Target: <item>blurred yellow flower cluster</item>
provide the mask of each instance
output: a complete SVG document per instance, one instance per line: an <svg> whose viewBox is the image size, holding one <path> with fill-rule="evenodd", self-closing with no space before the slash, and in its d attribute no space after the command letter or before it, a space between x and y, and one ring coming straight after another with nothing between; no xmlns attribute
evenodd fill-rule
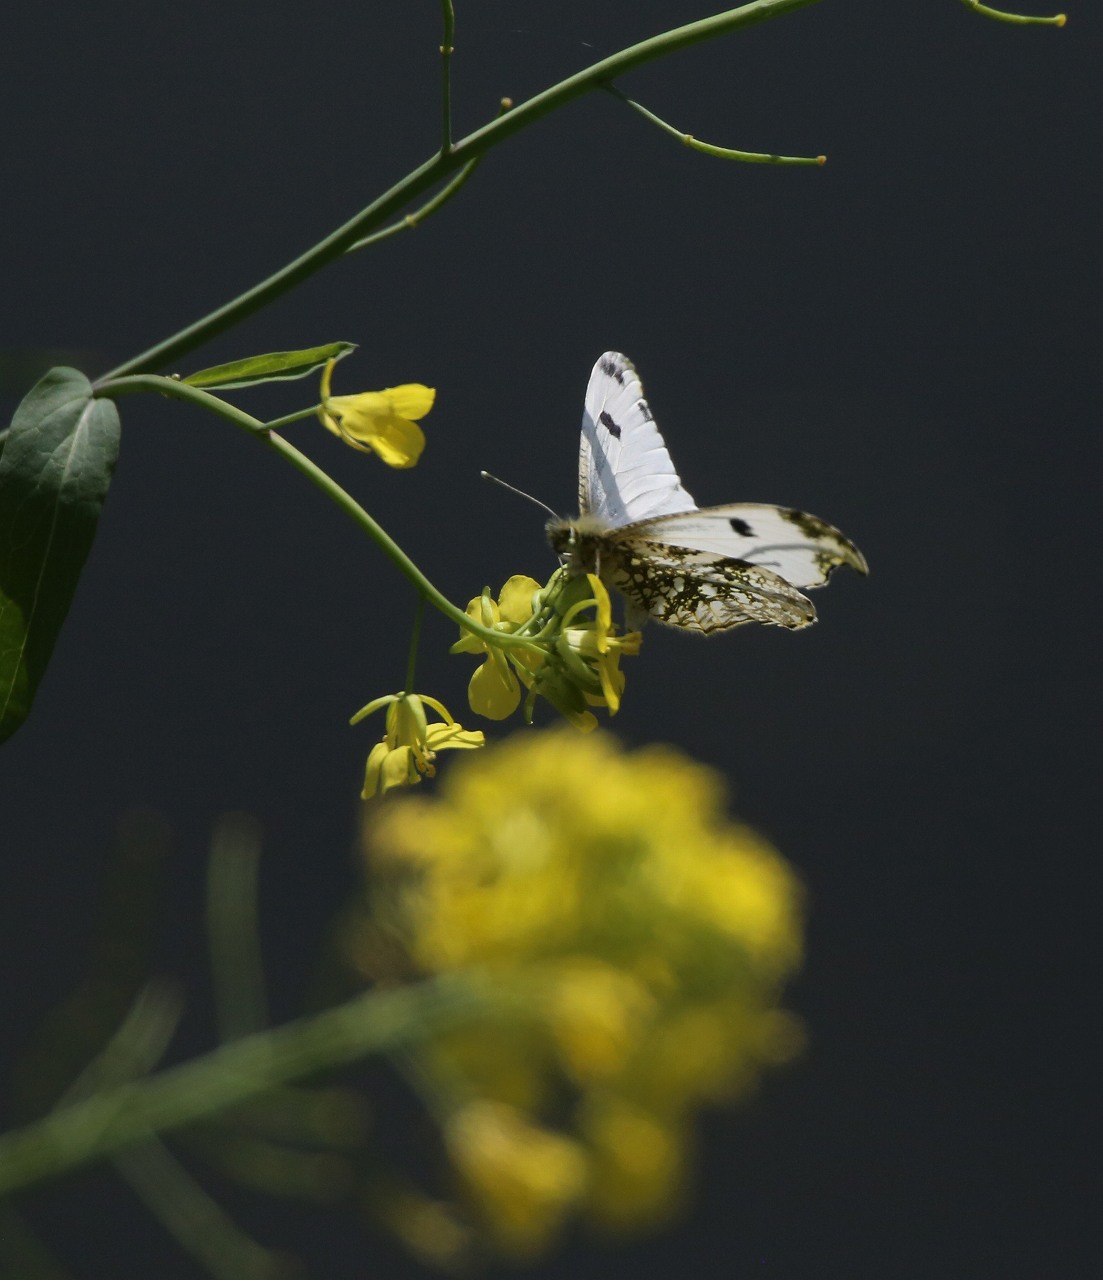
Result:
<svg viewBox="0 0 1103 1280"><path fill-rule="evenodd" d="M544 697L577 728L590 732L598 723L588 706L607 707L611 715L618 711L625 681L619 665L621 655L637 655L642 640L639 631L617 636L608 591L594 573L572 577L559 570L544 588L533 578L518 574L508 579L495 603L489 588L469 603L466 612L473 620L504 635L529 637L527 645L498 646L470 632L463 632L451 652L480 653L487 655L469 681L469 703L476 713L494 720L506 719L520 705L522 684L528 692L524 712L530 723L536 696Z"/></svg>
<svg viewBox="0 0 1103 1280"><path fill-rule="evenodd" d="M396 952L419 973L462 972L494 993L493 1011L431 1038L418 1054L415 1077L439 1117L459 1199L480 1237L506 1256L523 1259L543 1251L569 1216L579 1214L604 1227L629 1230L653 1224L677 1207L683 1191L695 1113L703 1104L732 1098L752 1085L764 1066L791 1057L801 1043L797 1024L775 1006L782 983L800 963L800 888L780 856L751 831L726 819L719 776L670 747L651 747L625 754L611 737L553 732L515 737L456 763L434 798L404 798L374 813L366 831L373 916L358 936L358 964L373 979L397 974ZM381 971L380 957L390 954L391 975Z"/></svg>

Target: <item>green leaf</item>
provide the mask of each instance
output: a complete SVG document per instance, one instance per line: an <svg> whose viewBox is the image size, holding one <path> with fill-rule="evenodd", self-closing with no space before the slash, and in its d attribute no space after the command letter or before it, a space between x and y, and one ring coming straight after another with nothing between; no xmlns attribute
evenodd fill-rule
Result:
<svg viewBox="0 0 1103 1280"><path fill-rule="evenodd" d="M0 460L0 742L10 736L27 716L66 615L92 541L118 454L120 431L118 413L112 400L93 398L91 383L78 370L61 366L48 371L16 409Z"/></svg>
<svg viewBox="0 0 1103 1280"><path fill-rule="evenodd" d="M266 382L301 379L320 369L330 360L340 360L356 349L356 343L338 342L303 350L262 354L200 370L183 379L186 384L197 387L229 389L254 385Z"/></svg>

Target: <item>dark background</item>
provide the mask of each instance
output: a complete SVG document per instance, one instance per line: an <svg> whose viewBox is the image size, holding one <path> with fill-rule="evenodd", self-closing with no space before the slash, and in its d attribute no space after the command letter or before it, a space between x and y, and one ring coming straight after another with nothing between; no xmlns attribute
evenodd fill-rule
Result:
<svg viewBox="0 0 1103 1280"><path fill-rule="evenodd" d="M809 887L808 961L788 1000L808 1021L810 1050L741 1110L708 1119L694 1204L678 1227L617 1252L581 1239L533 1269L537 1276L1076 1277L1095 1274L1088 1227L1090 975L1097 926L1097 478L1099 13L1074 2L1065 31L986 22L954 1L827 3L636 71L621 86L680 127L721 145L830 156L824 170L733 165L688 152L604 94L581 100L492 153L463 193L429 223L329 270L184 365L343 338L362 344L336 375L338 392L420 379L439 388L422 465L394 474L305 424L288 434L352 490L454 601L552 567L539 513L478 480L484 466L571 512L581 398L593 359L611 347L635 360L686 484L701 504L755 499L802 506L840 524L869 557L869 581L845 574L816 599L822 622L803 634L750 628L707 642L655 629L628 670L628 698L615 727L628 743L667 739L725 770L738 812L777 842ZM201 877L213 819L229 808L257 813L266 831L262 912L276 1014L301 1009L324 926L348 889L362 761L378 729L345 727L351 710L402 683L412 590L302 478L228 426L167 401L123 401L124 448L95 549L33 716L0 761L5 876L1 1032L13 1051L84 972L99 886L120 818L136 805L161 811L175 832L157 964L185 979L192 1008L179 1052L207 1044ZM227 1L162 7L104 0L13 10L1 54L4 399L13 406L44 347L95 374L194 319L296 255L430 154L437 141L438 5L395 0L295 8ZM460 3L454 92L458 133L610 51L710 10L701 2ZM112 1173L99 1169L26 1199L30 1217L78 1276L196 1275ZM257 1238L301 1250L318 1277L422 1274L395 1246L330 1216L225 1193ZM462 716L470 659L446 657L452 625L429 619L418 683ZM241 399L261 415L300 406L294 389Z"/></svg>

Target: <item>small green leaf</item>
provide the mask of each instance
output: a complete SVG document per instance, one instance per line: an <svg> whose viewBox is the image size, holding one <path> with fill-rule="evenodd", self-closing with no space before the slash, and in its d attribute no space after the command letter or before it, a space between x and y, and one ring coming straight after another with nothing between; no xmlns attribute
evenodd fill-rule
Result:
<svg viewBox="0 0 1103 1280"><path fill-rule="evenodd" d="M78 370L61 366L48 371L16 409L0 460L0 742L12 734L27 716L66 615L91 544L117 458L120 433L118 413L112 400L93 398L91 383Z"/></svg>
<svg viewBox="0 0 1103 1280"><path fill-rule="evenodd" d="M262 354L200 370L183 379L186 384L197 387L229 389L254 385L266 382L301 379L320 369L330 360L342 359L356 349L356 343L338 342L303 350Z"/></svg>

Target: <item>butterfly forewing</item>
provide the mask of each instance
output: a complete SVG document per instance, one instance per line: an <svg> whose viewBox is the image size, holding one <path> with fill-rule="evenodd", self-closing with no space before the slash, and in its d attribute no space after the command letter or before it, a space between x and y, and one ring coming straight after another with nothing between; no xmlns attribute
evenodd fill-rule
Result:
<svg viewBox="0 0 1103 1280"><path fill-rule="evenodd" d="M588 384L582 425L579 467L579 502L582 515L593 515L615 527L659 515L696 510L695 502L683 487L648 406L635 367L623 355L609 351L596 362Z"/></svg>
<svg viewBox="0 0 1103 1280"><path fill-rule="evenodd" d="M854 544L832 526L800 510L763 504L735 504L639 521L621 532L670 545L725 556L769 569L797 588L823 585L836 567L847 563L864 575L867 571L865 560Z"/></svg>

